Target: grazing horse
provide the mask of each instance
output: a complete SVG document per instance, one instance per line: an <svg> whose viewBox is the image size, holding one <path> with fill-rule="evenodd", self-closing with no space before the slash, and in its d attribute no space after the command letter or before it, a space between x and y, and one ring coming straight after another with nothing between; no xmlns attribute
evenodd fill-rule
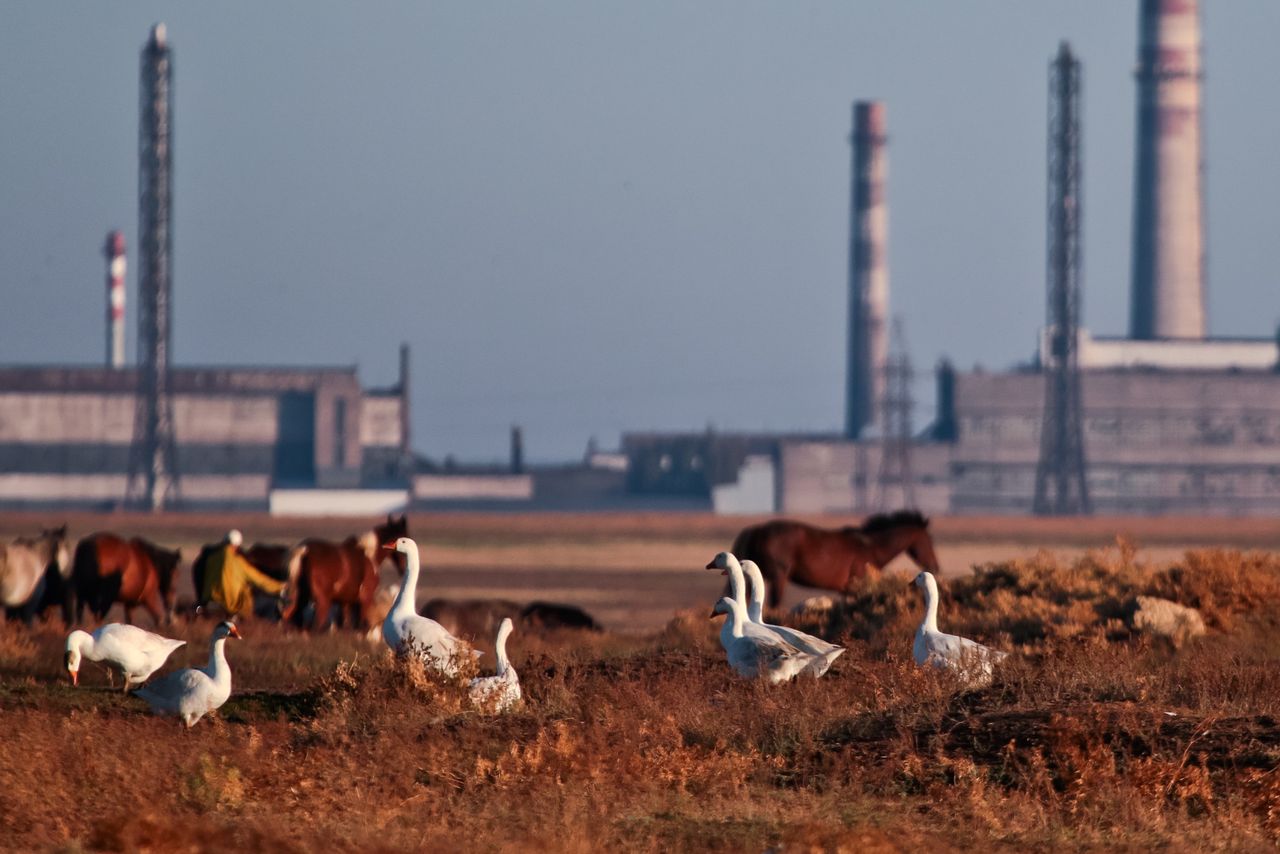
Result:
<svg viewBox="0 0 1280 854"><path fill-rule="evenodd" d="M601 627L589 613L577 606L553 602L537 601L522 605L508 599L460 599L432 598L420 610L421 615L437 621L452 634L463 637L487 637L493 634L504 619L511 619L525 631L537 634L560 630L602 631Z"/></svg>
<svg viewBox="0 0 1280 854"><path fill-rule="evenodd" d="M87 605L98 620L104 619L114 603L119 602L124 606L125 623L131 623L133 608L140 606L145 608L157 626L171 621L176 593L174 582L175 572L181 557L180 550L169 550L138 537L127 540L110 533L101 532L82 538L76 547L72 574L76 597L77 622L83 617L83 609Z"/></svg>
<svg viewBox="0 0 1280 854"><path fill-rule="evenodd" d="M71 563L66 541L66 524L57 528L44 530L38 538L21 537L6 545L0 543L0 606L5 607L6 616L21 618L28 626L35 615L51 602L50 586L61 586L69 571ZM64 612L64 617L69 617L68 608Z"/></svg>
<svg viewBox="0 0 1280 854"><path fill-rule="evenodd" d="M916 510L902 510L871 516L862 525L829 530L790 520L776 520L745 528L735 540L732 551L740 559L752 559L759 565L768 587L768 605L778 607L788 580L798 584L848 593L861 581L871 577L904 550L921 569L938 572L938 564L928 529L928 520Z"/></svg>
<svg viewBox="0 0 1280 854"><path fill-rule="evenodd" d="M316 539L306 539L291 550L287 563L291 600L282 617L300 628L304 627L308 606L315 608L310 627L318 631L329 623L331 606L339 606L338 621L343 623L343 613L348 613L355 628L366 628L370 620L370 611L379 581L377 570L385 553L379 547L383 544L408 535L407 521L403 514L397 519L389 515L386 521L358 537L352 536L339 543Z"/></svg>

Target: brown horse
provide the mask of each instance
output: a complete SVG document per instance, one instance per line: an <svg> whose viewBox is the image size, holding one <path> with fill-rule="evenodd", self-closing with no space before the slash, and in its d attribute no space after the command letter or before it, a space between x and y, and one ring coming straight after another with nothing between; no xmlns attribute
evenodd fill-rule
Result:
<svg viewBox="0 0 1280 854"><path fill-rule="evenodd" d="M338 606L338 621L343 623L344 612L349 615L355 628L368 627L370 611L379 580L377 570L385 553L378 547L408 534L407 521L403 514L397 519L389 515L386 521L359 537L352 536L339 543L316 539L305 540L291 550L287 563L291 600L282 617L302 628L307 621L307 608L315 608L310 620L312 629L319 630L329 624L331 607Z"/></svg>
<svg viewBox="0 0 1280 854"><path fill-rule="evenodd" d="M792 520L776 520L745 528L735 540L732 551L740 559L753 559L759 566L768 586L768 605L778 607L788 580L798 584L847 593L859 582L872 576L903 551L922 569L938 572L938 564L928 529L928 520L917 511L902 510L893 513L871 516L860 526L828 530Z"/></svg>
<svg viewBox="0 0 1280 854"><path fill-rule="evenodd" d="M81 539L75 550L72 575L75 592L77 621L81 621L86 604L98 620L104 619L116 601L124 605L124 621L131 624L133 608L141 606L146 609L157 626L171 621L176 595L175 572L181 557L180 551L166 549L136 536L128 541L111 533L99 532Z"/></svg>

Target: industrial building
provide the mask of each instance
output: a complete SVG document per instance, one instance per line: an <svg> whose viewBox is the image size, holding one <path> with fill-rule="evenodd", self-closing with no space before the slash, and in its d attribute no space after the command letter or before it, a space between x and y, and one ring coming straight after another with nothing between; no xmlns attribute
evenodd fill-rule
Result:
<svg viewBox="0 0 1280 854"><path fill-rule="evenodd" d="M1097 338L1078 325L1080 219L1085 208L1080 197L1079 65L1065 44L1051 67L1050 188L1047 312L1041 347L1019 368L1004 372L958 371L940 365L935 423L909 437L910 465L895 467L889 448L902 439L886 406L894 397L884 378L893 376L884 334L888 300L886 135L884 105L858 102L854 109L849 282L849 335L843 436L719 436L699 434L623 438L634 468L664 462L660 476L631 475L651 489L656 483L724 512L845 513L855 515L906 504L934 513L1004 514L1053 513L1264 515L1280 513L1280 340L1206 337L1200 25L1196 0L1140 0L1129 337Z"/></svg>
<svg viewBox="0 0 1280 854"><path fill-rule="evenodd" d="M354 367L310 368L214 367L171 369L170 380L177 471L181 472L176 509L266 510L277 504L304 513L317 491L363 509L404 506L408 480L404 388L363 389ZM128 367L0 367L0 507L110 509L125 507L137 412L138 371Z"/></svg>
<svg viewBox="0 0 1280 854"><path fill-rule="evenodd" d="M936 419L921 430L910 423L910 365L889 321L887 108L881 101L853 104L848 283L849 309L843 432L827 434L624 433L619 454L588 453L584 463L526 470L516 431L510 466L471 467L422 461L410 452L408 353L402 348L399 381L391 389L362 389L355 368L183 367L169 365L170 49L161 25L143 47L139 219L139 355L137 367L123 363L125 240L115 232L107 240L108 332L105 367L0 367L0 507L160 507L368 513L396 507L512 509L712 509L728 513L831 513L856 515L906 504L931 513L1274 514L1280 512L1280 339L1207 338L1199 11L1196 0L1139 0L1136 135L1128 337L1097 337L1079 325L1080 220L1088 212L1080 193L1080 65L1064 43L1051 65L1046 320L1039 349L1013 370L988 372L937 366Z"/></svg>

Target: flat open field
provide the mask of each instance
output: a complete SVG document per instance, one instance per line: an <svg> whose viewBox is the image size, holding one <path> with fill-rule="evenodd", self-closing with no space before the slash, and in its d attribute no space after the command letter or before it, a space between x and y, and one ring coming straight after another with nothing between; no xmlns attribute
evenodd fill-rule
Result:
<svg viewBox="0 0 1280 854"><path fill-rule="evenodd" d="M410 532L422 547L424 574L419 586L419 602L433 597L468 598L504 597L520 601L549 600L582 606L610 630L633 633L656 631L679 609L708 606L720 590L722 579L701 569L716 552L729 548L741 527L761 519L705 514L416 514L410 518ZM1114 547L1119 535L1139 549L1140 558L1157 563L1171 561L1190 548L1215 547L1280 550L1280 519L1031 519L952 517L930 523L944 575L966 574L974 565L1031 556L1042 550L1078 557L1088 549ZM217 542L230 527L241 528L248 544L257 541L292 543L309 536L337 539L370 528L374 519L280 519L262 515L85 515L9 514L0 518L0 539L37 531L43 526L68 522L72 539L100 530L143 535L166 546L182 548L186 566L204 543ZM788 607L820 591L791 587L783 603ZM807 518L827 527L850 523L848 518ZM179 595L191 596L190 573L184 569ZM911 564L902 557L889 568L907 572ZM394 580L390 569L384 567L384 582Z"/></svg>
<svg viewBox="0 0 1280 854"><path fill-rule="evenodd" d="M186 732L173 720L150 716L141 700L110 689L97 666L86 663L76 690L62 671L62 625L0 625L0 849L29 851L435 851L782 851L1272 850L1280 840L1280 558L1280 524L1269 520L935 520L933 530L943 568L940 626L1010 653L990 687L968 688L951 674L915 666L910 643L923 611L918 591L890 575L830 612L789 619L848 648L825 677L772 686L738 678L727 667L708 611L723 579L700 568L750 520L656 515L602 516L414 515L409 530L424 546L421 598L461 595L553 600L583 605L608 632L515 633L509 647L526 699L506 715L490 716L470 707L463 683L437 678L350 631L305 636L265 622L242 622L245 640L228 642L234 693L223 709ZM73 539L97 529L140 534L195 554L194 547L238 526L250 542L352 534L373 520L276 520L263 517L84 517L69 518ZM1143 594L1197 608L1208 633L1176 644L1134 628L1133 604ZM204 663L210 624L179 622L165 632L188 641L165 669ZM0 536L31 532L63 518L7 515Z"/></svg>

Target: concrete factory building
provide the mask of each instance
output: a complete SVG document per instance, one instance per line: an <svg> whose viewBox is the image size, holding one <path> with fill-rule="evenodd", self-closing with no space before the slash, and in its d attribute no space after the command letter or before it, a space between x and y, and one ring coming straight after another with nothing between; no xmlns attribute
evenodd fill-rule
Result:
<svg viewBox="0 0 1280 854"><path fill-rule="evenodd" d="M183 368L173 368L169 377L179 489L173 506L180 509L265 510L271 507L305 513L319 491L359 504L364 513L404 504L408 472L403 388L363 389L353 367L281 368L251 367ZM138 371L129 367L0 367L0 508L72 507L103 510L124 507L136 431Z"/></svg>

